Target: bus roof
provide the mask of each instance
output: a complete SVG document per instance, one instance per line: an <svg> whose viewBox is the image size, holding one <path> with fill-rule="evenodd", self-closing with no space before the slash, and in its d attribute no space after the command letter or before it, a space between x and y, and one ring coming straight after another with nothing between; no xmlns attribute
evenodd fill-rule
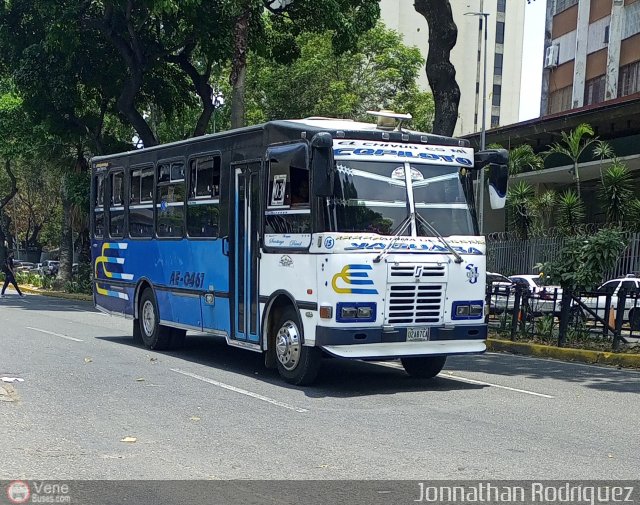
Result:
<svg viewBox="0 0 640 505"><path fill-rule="evenodd" d="M470 142L466 140L410 130L385 130L378 128L375 123L368 123L349 120L319 117L312 117L304 119L278 120L251 126L195 137L142 149L133 149L129 151L93 157L92 163L105 161L113 158L150 152L156 150L184 145L193 144L215 138L223 139L238 135L274 130L283 134L287 133L293 138L309 138L319 132L328 132L335 138L371 140L380 141L413 143L461 147L470 147Z"/></svg>

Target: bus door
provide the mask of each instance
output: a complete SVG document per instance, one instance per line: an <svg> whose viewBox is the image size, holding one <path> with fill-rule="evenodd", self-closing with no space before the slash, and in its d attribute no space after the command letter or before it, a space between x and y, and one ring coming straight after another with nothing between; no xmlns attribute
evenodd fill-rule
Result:
<svg viewBox="0 0 640 505"><path fill-rule="evenodd" d="M259 313L258 282L259 274L258 270L260 209L260 181L259 177L261 165L260 161L236 165L234 170L235 180L234 214L233 283L234 287L233 298L233 330L231 338L236 340L259 344Z"/></svg>

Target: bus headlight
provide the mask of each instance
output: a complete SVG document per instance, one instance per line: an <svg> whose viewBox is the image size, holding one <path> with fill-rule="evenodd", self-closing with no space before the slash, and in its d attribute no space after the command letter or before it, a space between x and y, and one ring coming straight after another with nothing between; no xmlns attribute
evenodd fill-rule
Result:
<svg viewBox="0 0 640 505"><path fill-rule="evenodd" d="M350 322L373 322L376 318L376 303L372 302L360 302L356 303L337 303L336 318L337 322L341 322L345 323Z"/></svg>
<svg viewBox="0 0 640 505"><path fill-rule="evenodd" d="M452 305L452 320L480 319L483 317L484 305L483 301L479 300L472 301L455 301Z"/></svg>

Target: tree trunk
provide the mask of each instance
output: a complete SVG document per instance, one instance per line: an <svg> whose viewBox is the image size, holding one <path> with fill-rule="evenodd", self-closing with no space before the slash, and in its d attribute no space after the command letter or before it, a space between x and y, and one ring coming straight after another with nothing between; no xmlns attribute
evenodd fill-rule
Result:
<svg viewBox="0 0 640 505"><path fill-rule="evenodd" d="M231 121L231 127L234 128L245 126L245 90L246 72L249 25L251 11L248 3L241 14L236 21L234 32L234 51L232 63L232 68L229 81L232 88Z"/></svg>
<svg viewBox="0 0 640 505"><path fill-rule="evenodd" d="M578 197L581 198L581 186L579 172L579 166L577 161L578 160L574 161L574 179L576 183L576 186Z"/></svg>
<svg viewBox="0 0 640 505"><path fill-rule="evenodd" d="M426 65L426 73L434 97L435 107L435 115L433 127L433 133L449 136L453 135L458 116L458 109L460 98L460 89L455 79L456 71L450 60L450 53L457 40L457 28L454 21L449 0L414 0L414 9L426 19L429 27L429 50Z"/></svg>
<svg viewBox="0 0 640 505"><path fill-rule="evenodd" d="M73 242L72 219L72 204L68 179L66 176L63 181L63 193L62 198L63 214L62 233L60 247L59 261L60 261L58 274L57 278L61 285L71 280L71 274L73 259Z"/></svg>

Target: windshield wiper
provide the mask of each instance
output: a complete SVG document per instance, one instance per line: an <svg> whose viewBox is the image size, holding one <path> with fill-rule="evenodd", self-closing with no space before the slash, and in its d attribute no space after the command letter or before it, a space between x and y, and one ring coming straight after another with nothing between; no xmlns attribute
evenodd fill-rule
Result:
<svg viewBox="0 0 640 505"><path fill-rule="evenodd" d="M463 259L458 252L454 250L444 237L440 234L436 228L428 222L418 213L416 213L416 217L419 222L429 231L434 234L447 249L454 255L455 259L455 263L462 263Z"/></svg>
<svg viewBox="0 0 640 505"><path fill-rule="evenodd" d="M379 263L397 241L397 240L401 235L410 225L413 221L413 214L409 214L403 221L400 225L397 232L393 236L393 238L388 244L373 261L373 263Z"/></svg>

